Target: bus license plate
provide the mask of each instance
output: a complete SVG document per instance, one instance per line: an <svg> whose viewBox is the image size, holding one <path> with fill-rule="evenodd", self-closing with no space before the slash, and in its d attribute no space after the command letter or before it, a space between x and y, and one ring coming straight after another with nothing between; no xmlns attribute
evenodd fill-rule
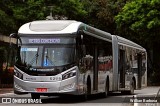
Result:
<svg viewBox="0 0 160 106"><path fill-rule="evenodd" d="M39 92L47 92L49 90L46 88L36 88L36 91Z"/></svg>

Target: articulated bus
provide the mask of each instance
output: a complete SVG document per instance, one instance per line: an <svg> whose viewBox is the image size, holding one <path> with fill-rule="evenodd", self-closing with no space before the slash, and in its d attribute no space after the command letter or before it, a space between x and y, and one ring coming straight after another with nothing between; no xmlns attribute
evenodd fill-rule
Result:
<svg viewBox="0 0 160 106"><path fill-rule="evenodd" d="M90 26L83 23L72 20L42 20L30 22L25 24L20 27L17 34L11 34L10 37L17 38L17 53L16 60L14 68L14 92L17 94L23 94L30 93L32 98L40 98L41 95L49 96L52 95L84 95L84 98L86 98L91 94L101 93L105 98L109 92L119 91L122 92L126 92L133 95L135 89L139 89L147 86L147 54L145 49L139 45L131 41L116 35L112 35L108 33Z"/></svg>

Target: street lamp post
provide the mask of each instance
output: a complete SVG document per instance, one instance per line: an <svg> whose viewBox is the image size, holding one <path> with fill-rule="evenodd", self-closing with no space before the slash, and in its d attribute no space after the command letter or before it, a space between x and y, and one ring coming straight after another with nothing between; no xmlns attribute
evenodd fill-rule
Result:
<svg viewBox="0 0 160 106"><path fill-rule="evenodd" d="M46 17L46 20L54 20L52 12L53 10L53 6L48 6L50 9L50 15Z"/></svg>

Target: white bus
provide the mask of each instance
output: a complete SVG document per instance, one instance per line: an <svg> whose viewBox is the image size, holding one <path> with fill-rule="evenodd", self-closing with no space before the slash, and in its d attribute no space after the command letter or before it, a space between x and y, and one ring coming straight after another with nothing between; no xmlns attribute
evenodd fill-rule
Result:
<svg viewBox="0 0 160 106"><path fill-rule="evenodd" d="M102 93L106 97L109 92L115 91L128 92L129 94L133 94L135 89L141 88L147 86L147 58L145 49L139 45L133 42L123 38L100 30L92 27L81 22L70 20L43 20L39 21L35 21L27 23L21 26L17 34L12 34L9 36L17 38L17 49L18 47L16 62L14 68L14 91L16 94L31 93L31 98L40 98L41 95L84 95L85 99L90 94Z"/></svg>

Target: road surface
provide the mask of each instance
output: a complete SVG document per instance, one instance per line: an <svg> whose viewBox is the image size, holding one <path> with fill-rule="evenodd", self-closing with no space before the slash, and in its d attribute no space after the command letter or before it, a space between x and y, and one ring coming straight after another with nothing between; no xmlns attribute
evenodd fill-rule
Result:
<svg viewBox="0 0 160 106"><path fill-rule="evenodd" d="M83 100L82 97L71 96L63 97L54 96L48 97L40 97L42 98L38 101L38 104L36 104L36 101L32 101L35 103L25 104L26 103L21 104L22 101L17 101L13 100L14 98L17 99L22 98L23 100L28 99L30 99L30 95L29 94L25 95L17 95L13 93L9 93L1 94L0 95L1 102L3 98L5 100L2 102L6 102L6 98L8 99L12 98L12 101L10 102L15 102L15 104L13 103L0 103L0 106L37 106L41 105L46 106L160 106L160 105L157 98L155 98L160 87L148 87L141 90L135 90L135 94L133 95L127 95L123 94L123 95L119 92L115 92L110 94L107 98L103 98L100 94L94 95L93 95L86 101ZM144 103L143 102L144 100L148 101ZM160 98L160 93L159 96ZM157 103L156 101L157 99ZM148 102L149 100L149 104ZM149 97L151 98L148 98Z"/></svg>

